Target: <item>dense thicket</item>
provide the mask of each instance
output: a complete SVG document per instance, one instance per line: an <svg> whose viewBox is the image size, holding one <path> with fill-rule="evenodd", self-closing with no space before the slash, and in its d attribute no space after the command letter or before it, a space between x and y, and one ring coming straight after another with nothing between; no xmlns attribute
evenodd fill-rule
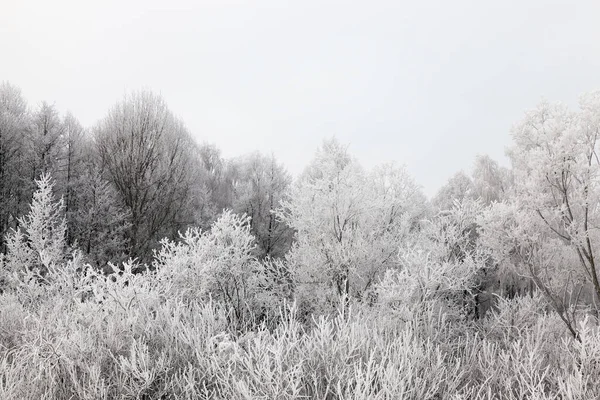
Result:
<svg viewBox="0 0 600 400"><path fill-rule="evenodd" d="M303 173L294 181L275 157L256 153L226 161L215 145L198 145L160 97L144 91L124 98L94 127L85 130L72 115L60 116L49 103L30 110L15 86L0 85L0 218L2 233L0 268L0 398L158 399L162 398L377 399L599 399L600 388L596 383L600 353L598 259L600 204L598 137L600 130L600 92L583 96L578 111L544 102L513 126L510 169L485 156L478 157L471 172L457 172L430 202L404 169L389 164L367 170L335 139L324 141Z"/></svg>

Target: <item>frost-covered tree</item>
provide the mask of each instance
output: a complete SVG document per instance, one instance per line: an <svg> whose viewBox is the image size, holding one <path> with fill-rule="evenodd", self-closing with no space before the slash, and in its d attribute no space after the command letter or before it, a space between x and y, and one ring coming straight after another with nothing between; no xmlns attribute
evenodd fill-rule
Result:
<svg viewBox="0 0 600 400"><path fill-rule="evenodd" d="M95 130L96 148L101 160L101 167L107 178L114 186L122 201L129 211L131 226L128 239L130 255L147 260L151 250L163 236L174 236L178 230L186 227L191 222L190 195L194 169L191 168L195 146L187 130L181 121L175 118L161 97L148 92L140 92L129 96L112 108L108 114L97 126Z"/></svg>
<svg viewBox="0 0 600 400"><path fill-rule="evenodd" d="M580 266L591 281L598 296L600 297L600 286L595 256L600 237L596 228L600 225L600 162L597 155L600 126L600 92L595 92L581 97L579 113L573 113L564 106L543 103L536 109L528 113L522 121L514 128L513 135L515 144L510 152L517 184L517 191L524 210L536 214L553 234L572 248L580 260Z"/></svg>
<svg viewBox="0 0 600 400"><path fill-rule="evenodd" d="M525 117L513 128L514 145L508 151L513 165L514 185L514 196L503 204L496 204L486 212L481 223L485 241L498 263L512 265L521 273L531 278L570 329L573 335L577 337L574 307L578 304L581 296L596 304L600 294L600 284L598 280L597 254L600 237L597 228L600 224L600 164L597 155L600 126L600 92L581 96L579 112L570 111L565 105L543 102L535 109L526 113Z"/></svg>
<svg viewBox="0 0 600 400"><path fill-rule="evenodd" d="M462 201L456 200L452 208L441 212L428 220L423 221L421 228L411 243L401 245L398 253L399 268L388 270L383 281L376 287L380 304L390 308L407 320L424 311L440 310L448 317L453 317L457 321L462 321L466 318L477 319L482 315L481 298L482 290L486 281L486 256L477 245L477 220L483 208L480 201L466 199Z"/></svg>
<svg viewBox="0 0 600 400"><path fill-rule="evenodd" d="M286 223L296 231L296 241L288 257L288 264L297 284L299 296L314 306L325 306L337 303L339 297L364 299L386 270L398 266L397 252L400 245L415 227L424 210L425 199L418 187L403 169L386 166L367 172L349 155L345 147L333 139L324 143L303 175L292 187L278 214Z"/></svg>
<svg viewBox="0 0 600 400"><path fill-rule="evenodd" d="M79 122L71 113L67 113L63 120L62 160L60 167L60 174L64 186L63 190L65 201L65 210L68 215L75 207L73 199L80 183L80 178L83 173L85 164L84 165L85 158L91 156L87 150L91 143L87 142L83 127Z"/></svg>
<svg viewBox="0 0 600 400"><path fill-rule="evenodd" d="M485 204L489 204L495 201L500 201L510 196L512 188L512 172L507 168L500 166L498 162L486 155L479 155L476 158L472 176L473 186L475 197L480 199Z"/></svg>
<svg viewBox="0 0 600 400"><path fill-rule="evenodd" d="M276 217L274 212L283 198L291 182L291 177L280 163L273 156L267 157L257 152L233 161L237 168L236 180L232 182L233 198L232 210L240 214L245 214L249 216L251 230L256 239L261 257L282 257L291 246L292 230Z"/></svg>
<svg viewBox="0 0 600 400"><path fill-rule="evenodd" d="M31 194L29 181L31 178L27 171L27 143L25 139L30 128L30 119L27 109L27 104L18 88L6 82L1 82L0 87L0 252L6 251L4 239L9 230L16 227L18 217L25 212Z"/></svg>
<svg viewBox="0 0 600 400"><path fill-rule="evenodd" d="M88 262L92 265L99 268L105 268L109 262L117 264L127 259L127 234L130 227L129 216L126 209L119 201L118 194L108 181L104 180L97 166L89 163L77 183L77 191L72 194L72 206L69 213L70 233L72 240L82 252Z"/></svg>
<svg viewBox="0 0 600 400"><path fill-rule="evenodd" d="M452 209L456 201L462 202L464 200L469 199L473 199L476 197L475 190L472 179L467 174L461 171L452 176L448 181L435 195L432 200L432 205L440 210L447 210Z"/></svg>
<svg viewBox="0 0 600 400"><path fill-rule="evenodd" d="M29 135L31 149L30 162L31 172L33 177L37 177L43 174L50 174L57 175L62 159L62 147L64 136L64 127L60 117L55 107L44 101L39 108L32 116L32 128Z"/></svg>
<svg viewBox="0 0 600 400"><path fill-rule="evenodd" d="M220 149L215 144L205 144L201 145L198 152L199 156L199 161L205 173L203 177L203 187L208 201L203 213L203 222L208 222L208 225L217 219L221 212L226 208L230 208L232 203L231 196L231 179L228 175L228 166L226 160L222 157Z"/></svg>
<svg viewBox="0 0 600 400"><path fill-rule="evenodd" d="M576 338L577 315L575 307L579 302L586 279L581 269L575 253L569 244L549 231L544 222L535 214L523 207L519 200L515 200L493 204L483 212L478 221L481 227L479 244L487 251L497 267L498 280L501 284L500 291L502 297L510 299L527 294L533 296L538 289L543 294L547 302L556 312Z"/></svg>
<svg viewBox="0 0 600 400"><path fill-rule="evenodd" d="M30 208L30 212L19 220L20 226L7 236L7 246L6 265L9 270L14 272L37 269L41 275L63 261L67 250L65 237L66 229L66 222L64 216L64 202L62 198L56 202L53 193L53 183L49 175L43 175L36 182L38 188L34 193Z"/></svg>
<svg viewBox="0 0 600 400"><path fill-rule="evenodd" d="M497 162L486 155L478 155L475 160L473 169L470 175L462 171L453 175L448 181L436 194L432 200L432 204L439 210L449 210L453 208L455 200L461 202L467 200L472 200L479 199L486 205L495 201L499 201L509 196L512 185L512 176L510 170L501 166Z"/></svg>

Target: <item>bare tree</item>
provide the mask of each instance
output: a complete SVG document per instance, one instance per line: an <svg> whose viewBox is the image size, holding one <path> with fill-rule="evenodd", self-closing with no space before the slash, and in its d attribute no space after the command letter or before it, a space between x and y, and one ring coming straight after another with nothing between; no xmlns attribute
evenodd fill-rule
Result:
<svg viewBox="0 0 600 400"><path fill-rule="evenodd" d="M27 105L18 88L4 81L0 86L0 252L5 252L5 234L18 224L18 217L26 210L31 194L28 190L31 185L24 185L23 179L30 179L24 171L26 159L26 143L24 139L30 126L30 119L27 110Z"/></svg>
<svg viewBox="0 0 600 400"><path fill-rule="evenodd" d="M95 129L96 146L102 165L107 177L113 184L130 213L131 221L131 228L129 236L129 248L131 255L142 259L150 254L149 249L163 236L173 234L190 220L185 215L189 210L192 152L195 146L182 122L174 117L161 97L148 92L140 92L127 97L115 106Z"/></svg>
<svg viewBox="0 0 600 400"><path fill-rule="evenodd" d="M33 115L33 119L32 128L30 132L30 143L32 152L30 158L32 178L32 182L43 174L49 174L56 175L58 171L61 157L63 134L63 125L58 113L53 105L43 102L39 108Z"/></svg>
<svg viewBox="0 0 600 400"><path fill-rule="evenodd" d="M63 121L63 162L61 166L61 170L64 181L65 210L67 214L71 211L74 193L78 178L83 173L83 166L85 142L84 129L76 118L68 112Z"/></svg>

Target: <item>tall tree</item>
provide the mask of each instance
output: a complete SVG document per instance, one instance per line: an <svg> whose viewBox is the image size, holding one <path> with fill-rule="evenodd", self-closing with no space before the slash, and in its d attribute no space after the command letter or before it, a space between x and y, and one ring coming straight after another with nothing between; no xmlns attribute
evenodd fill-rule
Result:
<svg viewBox="0 0 600 400"><path fill-rule="evenodd" d="M82 125L79 122L71 113L67 113L63 121L63 153L62 158L61 173L64 182L65 210L67 214L71 211L74 193L80 177L83 172L83 165L85 153L86 139Z"/></svg>
<svg viewBox="0 0 600 400"><path fill-rule="evenodd" d="M475 196L479 198L484 204L489 204L495 201L500 201L506 198L510 195L510 191L512 187L512 174L510 170L501 166L497 162L486 155L480 155L476 158L472 176Z"/></svg>
<svg viewBox="0 0 600 400"><path fill-rule="evenodd" d="M432 200L432 205L440 210L451 210L454 206L455 202L460 202L471 199L475 199L476 195L473 180L465 173L463 171L459 171L452 176L448 181L437 193Z"/></svg>
<svg viewBox="0 0 600 400"><path fill-rule="evenodd" d="M514 144L509 151L514 173L515 196L502 204L495 205L486 214L482 222L484 239L499 262L510 263L528 273L569 328L574 336L578 336L575 315L572 309L582 293L589 291L597 309L600 296L600 287L597 255L599 250L600 234L597 229L600 224L600 162L598 152L600 129L600 91L582 96L579 112L573 112L564 105L544 102L528 113L513 129Z"/></svg>
<svg viewBox="0 0 600 400"><path fill-rule="evenodd" d="M204 143L199 149L199 161L203 168L202 192L205 202L201 205L200 216L201 225L206 228L212 224L225 209L232 208L232 180L234 175L232 170L224 158L222 157L221 152L216 145Z"/></svg>
<svg viewBox="0 0 600 400"><path fill-rule="evenodd" d="M233 161L237 168L237 177L233 183L234 198L232 207L235 212L247 214L250 218L251 231L256 238L260 252L259 256L282 257L287 251L291 243L293 231L277 218L274 212L287 191L291 182L291 177L282 165L278 163L274 156L266 157L257 152Z"/></svg>
<svg viewBox="0 0 600 400"><path fill-rule="evenodd" d="M71 210L68 215L70 237L85 256L87 262L98 268L103 268L110 262L117 264L127 259L127 234L130 228L130 217L125 207L119 200L118 194L111 184L102 177L102 173L95 163L88 161L77 186L77 190L71 196Z"/></svg>
<svg viewBox="0 0 600 400"><path fill-rule="evenodd" d="M62 161L62 143L64 131L64 127L57 111L53 105L43 102L39 108L33 115L32 122L33 120L32 129L30 133L31 157L30 161L31 167L32 181L42 175L47 174L57 175Z"/></svg>
<svg viewBox="0 0 600 400"><path fill-rule="evenodd" d="M30 198L31 178L27 173L26 162L27 143L25 138L30 128L30 117L27 110L27 105L18 88L6 82L1 82L0 87L0 252L5 252L5 236L9 229L17 227L19 216L25 213Z"/></svg>
<svg viewBox="0 0 600 400"><path fill-rule="evenodd" d="M397 248L408 236L423 212L425 199L420 190L403 170L388 165L367 173L336 140L331 140L324 143L303 175L292 187L287 200L283 202L283 209L278 212L280 217L296 231L296 243L287 257L299 289L298 294L306 305L332 306L339 297L364 299L387 269L398 267Z"/></svg>
<svg viewBox="0 0 600 400"><path fill-rule="evenodd" d="M149 92L140 92L127 97L112 108L108 114L96 127L95 138L98 153L102 163L102 167L130 213L131 225L129 237L129 247L132 256L147 260L150 253L150 248L154 247L160 238L167 235L172 236L191 219L185 214L190 212L189 207L191 184L191 163L193 159L191 154L195 146L182 122L175 118L162 98Z"/></svg>

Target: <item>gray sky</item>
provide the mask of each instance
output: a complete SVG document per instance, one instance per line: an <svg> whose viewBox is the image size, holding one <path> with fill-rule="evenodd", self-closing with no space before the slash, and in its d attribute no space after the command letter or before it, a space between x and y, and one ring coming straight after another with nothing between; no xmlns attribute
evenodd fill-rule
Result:
<svg viewBox="0 0 600 400"><path fill-rule="evenodd" d="M510 142L509 130L527 108L532 108L543 98L575 104L580 93L600 89L600 1L505 0L501 1L294 1L164 1L0 0L0 78L19 86L32 106L44 100L55 103L60 111L71 110L85 126L92 126L127 91L145 88L162 93L171 109L184 120L198 141L215 142L227 158L255 150L274 153L295 175L307 164L323 138L336 135L366 167L390 160L405 165L430 196L456 171L470 169L476 154L486 153L505 164L504 149Z"/></svg>

